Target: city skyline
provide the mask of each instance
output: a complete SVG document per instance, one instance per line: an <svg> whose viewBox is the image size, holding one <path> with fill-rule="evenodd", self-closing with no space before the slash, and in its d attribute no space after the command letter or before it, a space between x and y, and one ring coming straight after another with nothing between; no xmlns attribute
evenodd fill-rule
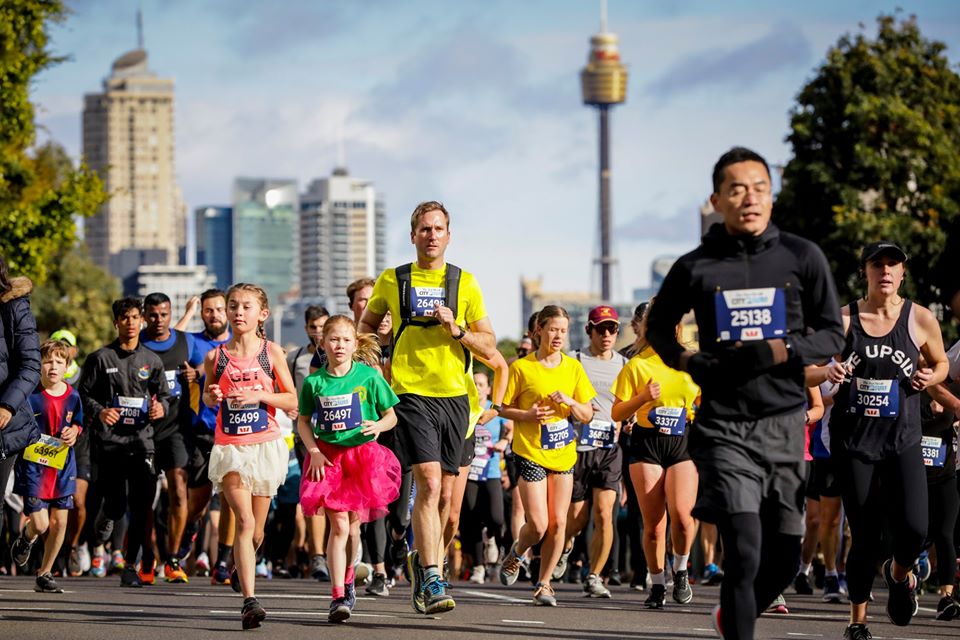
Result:
<svg viewBox="0 0 960 640"><path fill-rule="evenodd" d="M582 106L578 76L599 23L599 2L457 3L417 2L398 7L385 2L190 3L179 0L144 1L145 44L153 71L176 82L176 177L189 209L210 203L228 204L234 177L249 175L292 177L301 189L336 166L338 140L343 140L350 172L371 179L388 204L387 267L410 260L409 213L420 200L444 200L453 214L449 260L477 274L498 336L518 336L520 277L544 277L547 290L596 289L596 115ZM630 65L631 96L611 117L617 134L613 150L614 302L628 301L632 290L650 284L650 262L661 254L680 254L694 247L699 237L699 208L709 193L709 172L718 155L734 144L751 145L775 165L788 161L791 152L784 142L793 98L841 35L861 31L874 36L876 15L903 6L903 17L915 11L924 36L944 41L955 65L960 37L960 9L948 2L809 2L794 7L741 2L641 3L609 0L609 30L619 36L621 56ZM75 14L52 30L52 49L73 59L41 74L34 88L41 142L47 134L79 157L82 95L100 85L113 59L136 47L135 5L114 0L69 3Z"/></svg>

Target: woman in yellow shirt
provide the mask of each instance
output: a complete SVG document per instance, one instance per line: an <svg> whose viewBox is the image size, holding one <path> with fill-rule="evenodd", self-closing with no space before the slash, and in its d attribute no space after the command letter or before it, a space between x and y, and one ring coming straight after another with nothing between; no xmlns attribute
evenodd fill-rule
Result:
<svg viewBox="0 0 960 640"><path fill-rule="evenodd" d="M543 540L539 577L532 600L536 605L556 606L555 594L549 580L563 549L567 513L573 489L573 468L576 461L576 432L570 418L586 424L592 420L594 410L590 403L596 393L579 362L563 353L569 326L569 315L562 307L547 305L537 316L536 330L539 344L537 351L515 361L510 366L502 416L515 422L513 448L520 473L519 492L527 519L501 567L499 580L506 585L513 584L517 578L523 555L527 549Z"/></svg>
<svg viewBox="0 0 960 640"><path fill-rule="evenodd" d="M670 516L673 553L673 599L680 604L689 603L693 597L688 578L687 563L696 532L696 523L691 514L697 495L698 473L687 451L687 432L692 422L700 391L688 374L668 367L646 342L645 332L650 303L643 311L637 334L637 353L621 371L612 389L615 398L611 413L613 420L624 421L635 415L637 423L632 427L629 457L630 475L638 497L643 523L643 545L652 583L651 592L644 604L648 608L662 608L665 602L665 558L667 510Z"/></svg>

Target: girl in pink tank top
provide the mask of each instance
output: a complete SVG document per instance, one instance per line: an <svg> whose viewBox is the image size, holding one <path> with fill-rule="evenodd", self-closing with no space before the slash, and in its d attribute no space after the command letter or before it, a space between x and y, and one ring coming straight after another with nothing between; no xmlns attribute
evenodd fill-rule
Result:
<svg viewBox="0 0 960 640"><path fill-rule="evenodd" d="M209 353L204 360L205 374L203 402L211 408L219 407L214 446L210 455L209 478L238 518L234 550L235 569L231 579L239 582L244 599L241 615L243 630L259 627L267 614L254 595L256 552L264 537L264 526L271 500L286 477L289 454L275 419L275 410L293 411L298 407L292 379L286 366L275 367L274 363L285 363L285 354L279 346L263 338L263 326L269 314L267 297L263 289L255 285L242 283L233 286L227 293L227 316L232 329L232 339Z"/></svg>

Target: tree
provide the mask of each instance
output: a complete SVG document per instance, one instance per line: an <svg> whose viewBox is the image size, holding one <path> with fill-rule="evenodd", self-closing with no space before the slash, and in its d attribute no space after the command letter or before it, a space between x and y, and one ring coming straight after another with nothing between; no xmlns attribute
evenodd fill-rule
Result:
<svg viewBox="0 0 960 640"><path fill-rule="evenodd" d="M5 0L0 6L0 153L0 252L8 262L11 272L30 276L39 285L48 278L50 265L77 242L74 215L91 216L107 198L100 178L83 164L76 168L61 147L52 143L32 150L35 139L34 108L29 98L30 83L40 71L62 61L48 50L47 26L50 22L63 20L67 12L60 0Z"/></svg>
<svg viewBox="0 0 960 640"><path fill-rule="evenodd" d="M784 169L783 188L776 202L776 219L781 227L818 241L833 266L841 299L850 300L863 294L863 285L858 276L859 249L868 242L885 239L898 243L911 256L904 294L926 305L937 299L932 269L945 243L946 231L960 210L960 77L950 67L943 43L927 40L921 35L914 16L899 22L891 15L879 16L877 38L844 35L830 51L813 79L801 90L791 114L791 132L787 137L794 154Z"/></svg>

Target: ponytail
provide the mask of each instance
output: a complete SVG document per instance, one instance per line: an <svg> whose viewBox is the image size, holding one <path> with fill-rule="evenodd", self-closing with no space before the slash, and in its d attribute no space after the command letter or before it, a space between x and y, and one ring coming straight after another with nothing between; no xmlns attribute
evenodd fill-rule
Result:
<svg viewBox="0 0 960 640"><path fill-rule="evenodd" d="M357 348L353 356L353 360L375 368L380 366L381 352L379 340L375 333L366 333L357 335Z"/></svg>

